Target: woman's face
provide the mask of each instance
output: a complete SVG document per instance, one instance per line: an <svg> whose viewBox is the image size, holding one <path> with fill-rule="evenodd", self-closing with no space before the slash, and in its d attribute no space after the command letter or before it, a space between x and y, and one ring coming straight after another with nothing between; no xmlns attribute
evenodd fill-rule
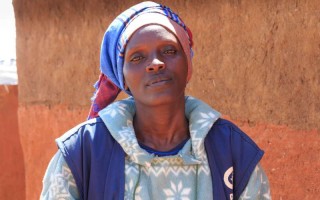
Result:
<svg viewBox="0 0 320 200"><path fill-rule="evenodd" d="M172 103L184 96L184 91L186 86L188 70L186 56L176 36L160 25L148 25L137 30L131 37L126 48L123 72L126 86L130 89L135 101L147 105L158 105Z"/></svg>

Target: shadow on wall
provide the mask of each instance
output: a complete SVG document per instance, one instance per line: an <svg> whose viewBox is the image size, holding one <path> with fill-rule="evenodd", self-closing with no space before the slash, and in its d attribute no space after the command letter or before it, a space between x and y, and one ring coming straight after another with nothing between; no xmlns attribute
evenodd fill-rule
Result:
<svg viewBox="0 0 320 200"><path fill-rule="evenodd" d="M0 179L0 195L1 199L25 199L25 175L24 158L19 135L18 116L17 112L18 110L18 85L0 85L0 133L1 137L0 144L0 172L1 170Z"/></svg>

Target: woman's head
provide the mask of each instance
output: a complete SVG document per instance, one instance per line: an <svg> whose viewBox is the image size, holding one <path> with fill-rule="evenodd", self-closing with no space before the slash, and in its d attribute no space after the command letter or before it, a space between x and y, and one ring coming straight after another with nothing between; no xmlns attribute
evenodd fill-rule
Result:
<svg viewBox="0 0 320 200"><path fill-rule="evenodd" d="M124 77L123 75L124 59L125 54L128 43L137 30L152 25L157 25L162 27L176 38L180 44L186 57L187 66L186 64L187 72L186 79L189 80L191 76L192 68L192 64L191 60L192 56L192 36L190 31L181 19L167 7L153 2L143 2L132 7L120 14L110 25L104 35L101 46L100 59L100 67L102 74L95 86L97 90L93 98L92 110L96 113L113 101L118 93L119 89L124 90L130 95L132 95L129 90L125 90ZM106 96L101 92L113 94L107 100L103 97L99 99L99 96Z"/></svg>
<svg viewBox="0 0 320 200"><path fill-rule="evenodd" d="M164 27L156 24L144 26L135 31L130 38L127 44L124 56L124 61L123 72L125 81L125 85L129 88L137 103L142 103L145 105L157 105L172 102L177 98L184 98L184 92L188 77L188 67L187 57L179 41L175 35Z"/></svg>
<svg viewBox="0 0 320 200"><path fill-rule="evenodd" d="M188 58L188 66L190 69L190 77L191 73L191 51L192 41L191 34L181 19L167 7L151 2L143 2L132 7L120 14L109 26L104 36L102 43L100 59L101 69L102 73L106 75L111 81L121 89L124 90L123 73L123 64L124 60L123 58L127 43L134 32L141 27L151 24L158 24L163 26L175 34L182 45Z"/></svg>

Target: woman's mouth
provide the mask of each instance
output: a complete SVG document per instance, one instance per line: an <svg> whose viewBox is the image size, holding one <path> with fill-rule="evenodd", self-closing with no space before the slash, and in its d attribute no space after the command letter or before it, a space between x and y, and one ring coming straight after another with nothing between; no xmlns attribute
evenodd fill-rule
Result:
<svg viewBox="0 0 320 200"><path fill-rule="evenodd" d="M171 81L171 78L167 77L159 76L161 77L155 77L149 80L146 85L149 86L153 86L162 85L167 83Z"/></svg>

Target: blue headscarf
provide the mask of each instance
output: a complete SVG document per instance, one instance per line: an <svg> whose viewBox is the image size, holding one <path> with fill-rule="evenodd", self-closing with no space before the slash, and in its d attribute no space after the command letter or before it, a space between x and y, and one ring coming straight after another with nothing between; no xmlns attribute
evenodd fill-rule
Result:
<svg viewBox="0 0 320 200"><path fill-rule="evenodd" d="M125 91L127 94L132 95L129 90L125 90L124 86L123 69L125 48L130 36L133 34L132 27L138 28L148 24L156 24L163 25L175 34L180 42L185 53L186 53L188 64L188 80L190 77L191 72L192 42L192 36L191 32L177 14L173 12L167 7L160 4L148 1L149 2L143 2L133 6L122 13L110 24L104 35L101 46L100 59L100 69L102 73L95 85L96 90L94 95L92 98L92 104L88 119L89 118L97 117L99 111L114 101L121 90ZM150 16L157 16L155 17L150 19ZM147 19L148 20L143 20L142 18Z"/></svg>

